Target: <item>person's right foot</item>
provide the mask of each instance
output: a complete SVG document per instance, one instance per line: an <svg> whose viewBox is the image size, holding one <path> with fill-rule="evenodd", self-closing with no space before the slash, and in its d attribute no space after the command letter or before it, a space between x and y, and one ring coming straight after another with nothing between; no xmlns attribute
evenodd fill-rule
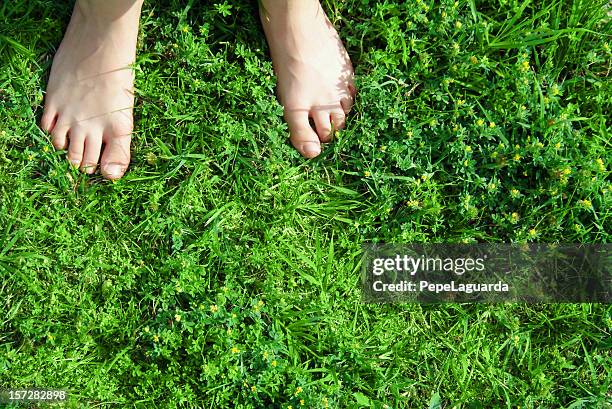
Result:
<svg viewBox="0 0 612 409"><path fill-rule="evenodd" d="M40 127L51 134L53 145L58 149L68 149L67 158L73 165L90 174L94 173L101 155L100 165L102 174L109 179L117 179L123 176L130 162L130 146L133 123L132 115L134 99L133 91L134 75L131 66L135 60L141 0L130 1L112 0L103 2L99 0L80 0L76 3L68 29L54 59L45 99L45 106Z"/></svg>
<svg viewBox="0 0 612 409"><path fill-rule="evenodd" d="M312 158L321 154L321 143L330 142L333 136L333 131L345 127L345 117L351 109L356 92L353 69L349 56L337 32L326 15L318 0L262 0L261 18L270 48L274 67L278 81L278 95L285 112L285 118L289 127L292 145L306 158ZM309 118L314 121L316 132L310 127Z"/></svg>

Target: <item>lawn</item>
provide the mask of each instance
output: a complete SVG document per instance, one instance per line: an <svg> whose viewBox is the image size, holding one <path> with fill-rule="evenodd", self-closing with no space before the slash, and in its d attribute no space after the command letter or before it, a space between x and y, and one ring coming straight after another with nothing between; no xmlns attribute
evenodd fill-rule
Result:
<svg viewBox="0 0 612 409"><path fill-rule="evenodd" d="M38 126L50 64L70 15L71 2L16 0L0 4L0 388L44 387L69 390L67 407L218 408L606 408L612 406L612 309L606 304L386 304L362 304L359 272L362 243L465 242L609 243L611 228L611 107L612 29L605 1L429 0L325 0L325 6L344 39L356 69L359 96L347 127L317 160L304 161L291 146L275 93L275 80L254 1L147 1L143 13L138 56L136 123L130 172L116 183L74 171Z"/></svg>

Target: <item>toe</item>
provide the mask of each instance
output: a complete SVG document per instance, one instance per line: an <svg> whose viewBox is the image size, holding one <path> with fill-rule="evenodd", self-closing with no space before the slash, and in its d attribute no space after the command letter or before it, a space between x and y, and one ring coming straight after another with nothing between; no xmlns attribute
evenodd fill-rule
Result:
<svg viewBox="0 0 612 409"><path fill-rule="evenodd" d="M40 125L41 129L47 133L51 133L57 121L57 112L53 109L47 106L45 106L43 114L41 118Z"/></svg>
<svg viewBox="0 0 612 409"><path fill-rule="evenodd" d="M290 132L290 138L293 145L305 158L313 158L317 156L321 153L321 148L319 138L310 125L308 113L306 110L285 110L285 119L288 124Z"/></svg>
<svg viewBox="0 0 612 409"><path fill-rule="evenodd" d="M347 115L350 113L354 104L354 100L352 96L346 96L342 98L341 97L340 103L342 107L344 114Z"/></svg>
<svg viewBox="0 0 612 409"><path fill-rule="evenodd" d="M355 85L351 81L347 86L346 92L342 93L340 100L340 104L345 114L348 115L352 109L355 99L357 92Z"/></svg>
<svg viewBox="0 0 612 409"><path fill-rule="evenodd" d="M90 135L86 138L85 143L83 158L81 165L81 170L87 174L91 174L95 173L96 169L99 159L101 150L102 142L102 135L101 133L97 135L96 134Z"/></svg>
<svg viewBox="0 0 612 409"><path fill-rule="evenodd" d="M346 122L346 115L344 110L340 107L331 111L331 113L330 113L333 129L336 130L344 129Z"/></svg>
<svg viewBox="0 0 612 409"><path fill-rule="evenodd" d="M130 159L130 151L131 135L123 135L119 136L105 137L104 140L106 145L102 154L101 167L102 174L107 178L111 180L116 180L121 178L128 168Z"/></svg>
<svg viewBox="0 0 612 409"><path fill-rule="evenodd" d="M59 124L55 124L51 132L52 139L52 143L56 149L61 150L66 149L67 145L67 136L70 129L69 125Z"/></svg>
<svg viewBox="0 0 612 409"><path fill-rule="evenodd" d="M76 168L80 167L82 162L85 144L86 135L84 130L77 126L71 128L69 134L69 143L67 157L68 161Z"/></svg>
<svg viewBox="0 0 612 409"><path fill-rule="evenodd" d="M325 110L317 110L312 112L311 116L315 124L316 129L318 135L321 142L327 142L331 141L332 135L332 128L330 116L329 111Z"/></svg>

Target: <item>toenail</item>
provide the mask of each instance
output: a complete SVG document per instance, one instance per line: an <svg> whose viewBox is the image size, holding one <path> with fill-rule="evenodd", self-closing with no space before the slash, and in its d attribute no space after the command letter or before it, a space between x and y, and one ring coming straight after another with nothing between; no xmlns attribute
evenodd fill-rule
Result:
<svg viewBox="0 0 612 409"><path fill-rule="evenodd" d="M124 172L123 166L119 164L110 164L105 167L105 172L108 176L113 177L120 177Z"/></svg>
<svg viewBox="0 0 612 409"><path fill-rule="evenodd" d="M302 145L302 150L306 155L310 157L319 155L320 153L320 147L317 143L307 142Z"/></svg>
<svg viewBox="0 0 612 409"><path fill-rule="evenodd" d="M75 168L78 168L80 164L81 163L77 160L70 160L71 165Z"/></svg>
<svg viewBox="0 0 612 409"><path fill-rule="evenodd" d="M93 174L95 171L95 165L88 164L83 166L84 172L87 174Z"/></svg>

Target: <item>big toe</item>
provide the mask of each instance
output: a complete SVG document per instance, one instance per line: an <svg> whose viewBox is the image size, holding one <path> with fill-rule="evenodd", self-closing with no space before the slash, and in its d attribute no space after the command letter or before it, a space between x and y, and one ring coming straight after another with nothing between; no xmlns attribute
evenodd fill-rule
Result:
<svg viewBox="0 0 612 409"><path fill-rule="evenodd" d="M285 118L288 124L290 131L290 138L293 145L303 156L310 159L318 156L321 152L321 144L318 136L310 125L308 113L307 111L285 111Z"/></svg>
<svg viewBox="0 0 612 409"><path fill-rule="evenodd" d="M105 140L106 145L102 154L101 167L101 172L104 177L111 180L116 180L121 178L127 170L130 160L130 147L131 139L130 135L122 135L124 136L112 137Z"/></svg>

